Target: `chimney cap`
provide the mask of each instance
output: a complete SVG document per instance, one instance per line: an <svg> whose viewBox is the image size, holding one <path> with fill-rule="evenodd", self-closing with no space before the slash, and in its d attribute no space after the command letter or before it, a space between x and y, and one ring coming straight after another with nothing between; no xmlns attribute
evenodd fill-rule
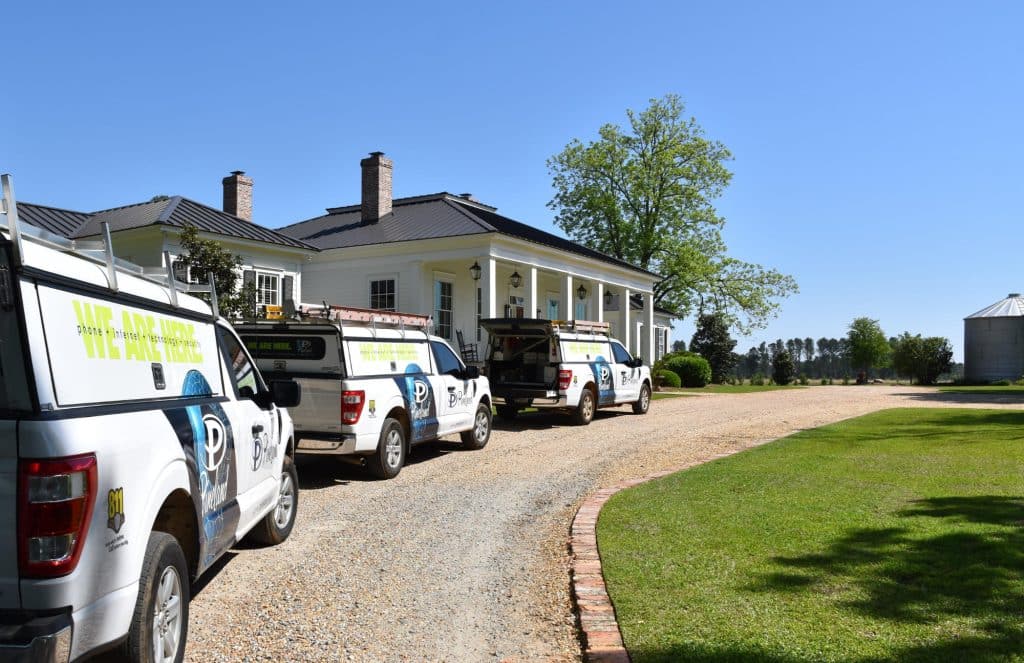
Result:
<svg viewBox="0 0 1024 663"><path fill-rule="evenodd" d="M385 152L379 151L373 151L369 152L370 156L383 156Z"/></svg>
<svg viewBox="0 0 1024 663"><path fill-rule="evenodd" d="M235 171L231 171L231 175L239 176L240 175L244 175L246 171L238 170L233 170Z"/></svg>

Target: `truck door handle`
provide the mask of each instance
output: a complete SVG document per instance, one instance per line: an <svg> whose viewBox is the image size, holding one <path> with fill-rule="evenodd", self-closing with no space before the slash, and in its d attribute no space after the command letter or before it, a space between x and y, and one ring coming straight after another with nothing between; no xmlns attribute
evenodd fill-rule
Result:
<svg viewBox="0 0 1024 663"><path fill-rule="evenodd" d="M447 389L449 393L454 393L456 390L456 388L452 386L449 386Z"/></svg>
<svg viewBox="0 0 1024 663"><path fill-rule="evenodd" d="M252 427L252 433L254 434L258 434L263 432L264 428L265 427L261 424L254 424Z"/></svg>

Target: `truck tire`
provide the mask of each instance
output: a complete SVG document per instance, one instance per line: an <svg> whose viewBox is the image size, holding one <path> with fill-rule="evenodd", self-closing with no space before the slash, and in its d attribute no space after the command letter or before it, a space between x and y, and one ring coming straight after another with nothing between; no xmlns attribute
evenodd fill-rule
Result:
<svg viewBox="0 0 1024 663"><path fill-rule="evenodd" d="M489 406L485 403L481 403L478 407L473 419L473 427L466 431L460 433L463 448L469 450L478 450L484 448L489 440L491 432L491 411Z"/></svg>
<svg viewBox="0 0 1024 663"><path fill-rule="evenodd" d="M277 504L250 533L249 537L255 542L266 545L277 545L283 542L288 538L296 520L298 503L298 481L297 472L292 458L285 455L282 466L281 483L279 491Z"/></svg>
<svg viewBox="0 0 1024 663"><path fill-rule="evenodd" d="M596 408L596 403L593 390L588 386L583 389L580 394L580 399L573 417L575 423L579 425L588 425L593 418Z"/></svg>
<svg viewBox="0 0 1024 663"><path fill-rule="evenodd" d="M367 467L374 476L380 479L391 479L398 475L404 465L406 457L406 444L404 430L400 422L393 418L386 418L381 431L377 449L367 460Z"/></svg>
<svg viewBox="0 0 1024 663"><path fill-rule="evenodd" d="M498 405L496 408L497 413L500 418L508 420L512 420L516 418L518 413L518 408L513 405Z"/></svg>
<svg viewBox="0 0 1024 663"><path fill-rule="evenodd" d="M162 532L151 532L144 556L138 596L128 635L121 652L126 659L146 663L161 663L168 661L179 663L183 660L188 630L188 610L190 595L189 575L184 554L177 540L169 534Z"/></svg>
<svg viewBox="0 0 1024 663"><path fill-rule="evenodd" d="M638 400L632 404L632 409L635 414L646 414L649 408L651 397L651 390L646 382L642 384Z"/></svg>

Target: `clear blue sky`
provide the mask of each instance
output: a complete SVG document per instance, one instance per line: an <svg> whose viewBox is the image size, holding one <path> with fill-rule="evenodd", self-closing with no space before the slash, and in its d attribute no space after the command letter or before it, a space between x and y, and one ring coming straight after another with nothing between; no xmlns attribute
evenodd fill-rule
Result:
<svg viewBox="0 0 1024 663"><path fill-rule="evenodd" d="M842 336L854 316L875 317L890 336L905 331L950 337L961 360L963 317L1024 286L1021 270L1024 199L1024 5L1014 2L700 3L601 2L489 3L335 3L8 3L0 12L5 67L0 114L0 171L14 173L20 200L90 211L177 193L219 207L223 175L240 168L254 178L255 221L274 228L359 199L359 158L380 149L395 160L395 196L468 191L512 217L551 231L550 177L544 161L575 137L590 139L603 122L625 122L625 108L643 108L650 98L678 92L710 136L725 143L735 154L733 183L719 202L732 255L794 274L801 287L767 329L740 340L738 351L774 338ZM676 333L689 342L693 324L683 322Z"/></svg>

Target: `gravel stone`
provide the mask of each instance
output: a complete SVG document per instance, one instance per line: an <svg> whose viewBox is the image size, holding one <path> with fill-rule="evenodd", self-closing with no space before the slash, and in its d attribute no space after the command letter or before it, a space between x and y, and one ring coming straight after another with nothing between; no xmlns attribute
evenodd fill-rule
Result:
<svg viewBox="0 0 1024 663"><path fill-rule="evenodd" d="M654 401L647 416L633 415L627 406L600 411L591 425L579 428L557 412L523 415L511 423L495 418L496 430L482 451L462 451L453 439L416 448L398 478L388 481L373 481L362 469L328 458L300 457L298 467L301 489L298 520L289 540L279 547L257 548L242 543L201 580L193 601L186 661L575 661L581 658L577 625L570 600L568 530L582 498L599 488L666 469L690 466L802 430L889 407L943 406L1024 408L1019 399L1003 396L964 396L905 386L832 386L729 395L703 395Z"/></svg>

